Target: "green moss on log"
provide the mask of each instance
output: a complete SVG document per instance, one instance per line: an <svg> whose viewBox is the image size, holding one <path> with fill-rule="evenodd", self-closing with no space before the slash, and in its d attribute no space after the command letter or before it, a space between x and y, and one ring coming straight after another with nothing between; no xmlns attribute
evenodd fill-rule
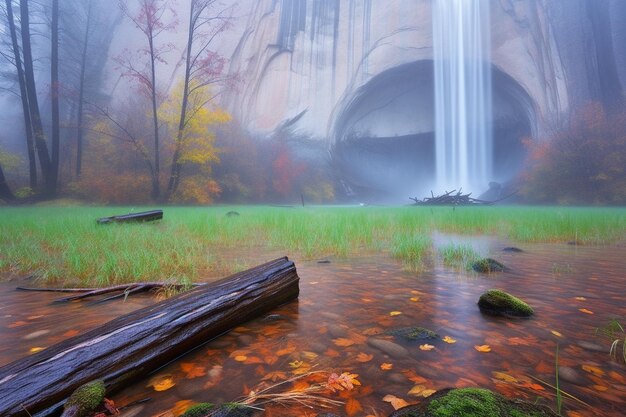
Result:
<svg viewBox="0 0 626 417"><path fill-rule="evenodd" d="M528 317L534 314L534 310L527 303L516 297L501 290L495 289L490 289L481 295L478 302L478 306L482 312L495 315L505 315L521 317Z"/></svg>
<svg viewBox="0 0 626 417"><path fill-rule="evenodd" d="M192 406L188 408L182 416L183 417L204 417L208 415L214 408L214 404L210 403L201 403Z"/></svg>
<svg viewBox="0 0 626 417"><path fill-rule="evenodd" d="M95 380L81 386L75 390L65 404L64 407L67 410L74 407L76 410L75 414L77 417L81 417L86 415L97 408L104 400L106 388L104 382L101 380Z"/></svg>

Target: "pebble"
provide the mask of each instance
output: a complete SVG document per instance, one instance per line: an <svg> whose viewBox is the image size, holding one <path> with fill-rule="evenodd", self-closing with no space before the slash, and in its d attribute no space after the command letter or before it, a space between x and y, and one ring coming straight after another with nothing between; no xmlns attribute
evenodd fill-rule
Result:
<svg viewBox="0 0 626 417"><path fill-rule="evenodd" d="M371 338L366 342L371 346L394 358L402 358L408 356L409 354L408 350L401 346L393 342L381 339Z"/></svg>
<svg viewBox="0 0 626 417"><path fill-rule="evenodd" d="M51 332L48 330L40 330L31 333L23 337L26 340L31 340L47 334Z"/></svg>
<svg viewBox="0 0 626 417"><path fill-rule="evenodd" d="M570 367L564 366L559 366L558 372L559 378L565 381L578 385L585 385L586 383L585 379L581 373Z"/></svg>

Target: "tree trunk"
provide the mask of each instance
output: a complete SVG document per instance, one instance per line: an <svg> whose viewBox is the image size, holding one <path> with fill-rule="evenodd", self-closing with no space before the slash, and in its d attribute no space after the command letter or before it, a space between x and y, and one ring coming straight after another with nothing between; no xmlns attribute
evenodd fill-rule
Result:
<svg viewBox="0 0 626 417"><path fill-rule="evenodd" d="M159 149L160 145L159 136L159 128L157 104L156 77L155 69L156 59L154 47L154 36L151 29L148 36L149 46L151 70L151 96L153 116L154 140L154 168L155 172L153 178L152 199L157 200L160 196L160 154Z"/></svg>
<svg viewBox="0 0 626 417"><path fill-rule="evenodd" d="M128 385L133 380L143 377L181 355L239 325L296 298L299 292L299 280L294 263L283 257L216 282L202 286L164 301L113 320L93 330L50 347L38 353L19 360L0 368L0 415L4 417L19 416L35 415L40 417L58 415L59 409L76 388L95 379L102 379L106 385L108 394Z"/></svg>
<svg viewBox="0 0 626 417"><path fill-rule="evenodd" d="M37 186L37 173L35 147L33 137L33 130L28 100L20 50L17 38L17 34L13 12L12 4L12 0L5 0L6 6L7 17L17 72L18 82L20 90L20 94L24 119L28 159L29 161L29 184L31 189L35 190Z"/></svg>
<svg viewBox="0 0 626 417"><path fill-rule="evenodd" d="M15 198L9 187L5 177L1 165L0 168L0 199L7 200L7 201L14 200Z"/></svg>
<svg viewBox="0 0 626 417"><path fill-rule="evenodd" d="M78 105L77 118L76 169L76 177L79 178L82 171L83 137L83 111L85 87L85 77L87 62L87 54L91 21L92 7L93 1L89 0L88 6L86 26L81 57L81 65L79 90Z"/></svg>
<svg viewBox="0 0 626 417"><path fill-rule="evenodd" d="M44 178L46 193L52 189L53 185L49 174L51 163L40 114L36 89L34 74L32 54L30 41L31 37L30 32L29 13L28 0L20 0L20 10L21 26L22 44L24 63L25 82L31 120L33 128L34 140L41 167L41 171Z"/></svg>
<svg viewBox="0 0 626 417"><path fill-rule="evenodd" d="M47 187L48 196L55 197L57 193L58 184L59 166L60 136L60 122L59 99L59 75L58 71L59 63L58 55L59 47L59 0L52 0L51 38L51 106L52 126L51 149L51 159L49 188Z"/></svg>

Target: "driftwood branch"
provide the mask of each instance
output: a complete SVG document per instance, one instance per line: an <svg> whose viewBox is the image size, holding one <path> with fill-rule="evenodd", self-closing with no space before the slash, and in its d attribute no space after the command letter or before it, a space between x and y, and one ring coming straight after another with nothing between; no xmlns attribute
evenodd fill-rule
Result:
<svg viewBox="0 0 626 417"><path fill-rule="evenodd" d="M155 370L192 349L247 321L260 316L281 305L298 297L299 289L299 278L294 264L285 257L264 264L213 283L203 285L161 302L118 318L90 331L49 347L42 351L18 360L0 368L0 417L12 417L33 415L39 417L55 416L74 390L85 383L98 379L104 380L108 395Z"/></svg>
<svg viewBox="0 0 626 417"><path fill-rule="evenodd" d="M463 194L460 188L458 192L457 190L448 191L441 195L435 197L431 190L431 197L427 197L421 200L416 197L409 197L410 200L414 201L414 205L450 205L454 206L461 205L491 205L504 200L516 194L517 191L497 200L490 201L472 198L471 193Z"/></svg>

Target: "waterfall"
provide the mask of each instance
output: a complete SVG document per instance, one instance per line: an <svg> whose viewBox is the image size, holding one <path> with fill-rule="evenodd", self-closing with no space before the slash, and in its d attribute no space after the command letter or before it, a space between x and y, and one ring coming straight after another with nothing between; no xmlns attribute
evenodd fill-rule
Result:
<svg viewBox="0 0 626 417"><path fill-rule="evenodd" d="M462 188L467 192L472 192L476 195L487 189L488 183L492 177L492 140L491 121L492 117L490 56L489 1L481 0L433 0L433 29L435 96L436 177L435 188L439 192Z"/></svg>

